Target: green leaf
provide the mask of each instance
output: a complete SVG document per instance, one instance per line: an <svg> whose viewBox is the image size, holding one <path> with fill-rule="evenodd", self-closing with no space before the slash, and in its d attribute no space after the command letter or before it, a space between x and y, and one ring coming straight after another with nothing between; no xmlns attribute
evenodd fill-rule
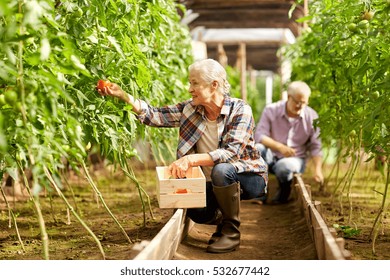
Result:
<svg viewBox="0 0 390 280"><path fill-rule="evenodd" d="M120 45L117 42L116 38L111 36L107 36L107 38L111 44L115 47L116 51L120 54L122 58L125 58L125 56L122 50Z"/></svg>
<svg viewBox="0 0 390 280"><path fill-rule="evenodd" d="M308 21L310 21L314 18L313 15L307 15L309 16L305 16L295 20L296 22L301 23Z"/></svg>

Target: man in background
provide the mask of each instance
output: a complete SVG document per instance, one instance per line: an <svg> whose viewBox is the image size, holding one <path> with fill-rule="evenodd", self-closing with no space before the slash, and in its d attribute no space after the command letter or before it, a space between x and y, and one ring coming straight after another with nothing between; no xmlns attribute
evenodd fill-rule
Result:
<svg viewBox="0 0 390 280"><path fill-rule="evenodd" d="M314 179L321 184L323 183L322 162L322 149L319 128L314 127L314 120L319 117L315 110L308 106L311 91L308 85L301 81L294 81L288 86L287 93L287 100L281 100L266 106L263 112L255 132L255 141L269 167L269 173L275 174L279 185L276 193L270 202L274 204L287 203L289 199L293 177L294 173L303 173L306 166L307 160L311 155L314 165Z"/></svg>

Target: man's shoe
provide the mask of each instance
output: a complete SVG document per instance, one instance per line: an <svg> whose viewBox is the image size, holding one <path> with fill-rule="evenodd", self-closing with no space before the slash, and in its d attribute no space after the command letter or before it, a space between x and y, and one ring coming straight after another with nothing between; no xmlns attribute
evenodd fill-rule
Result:
<svg viewBox="0 0 390 280"><path fill-rule="evenodd" d="M273 200L267 204L273 205L276 205L287 204L293 201L294 199L292 198L290 198L286 200Z"/></svg>
<svg viewBox="0 0 390 280"><path fill-rule="evenodd" d="M257 204L262 205L267 204L267 198L268 198L267 194L264 194L262 195L251 200L251 201L253 204Z"/></svg>

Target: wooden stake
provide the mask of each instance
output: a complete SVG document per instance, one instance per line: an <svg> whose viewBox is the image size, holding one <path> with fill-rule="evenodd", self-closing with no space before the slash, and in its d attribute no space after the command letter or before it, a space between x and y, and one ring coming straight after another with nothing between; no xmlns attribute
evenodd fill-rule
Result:
<svg viewBox="0 0 390 280"><path fill-rule="evenodd" d="M247 82L246 75L247 77L246 70L246 44L244 43L240 43L238 52L239 64L240 74L241 74L240 78L241 94L241 98L245 101L247 101Z"/></svg>
<svg viewBox="0 0 390 280"><path fill-rule="evenodd" d="M225 51L222 43L218 43L217 51L218 53L218 60L221 65L222 65L225 69L228 64L228 58Z"/></svg>

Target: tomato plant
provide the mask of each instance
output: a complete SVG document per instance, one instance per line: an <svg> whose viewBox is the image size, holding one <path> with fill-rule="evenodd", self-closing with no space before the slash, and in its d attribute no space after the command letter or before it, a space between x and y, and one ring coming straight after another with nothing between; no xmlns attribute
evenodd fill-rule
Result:
<svg viewBox="0 0 390 280"><path fill-rule="evenodd" d="M285 53L293 63L292 79L302 79L308 82L313 90L312 104L319 110L320 118L318 124L321 128L323 138L325 143L333 143L334 138L348 146L356 145L355 149L350 149L351 154L363 146L367 152L377 153L376 146L381 146L390 154L390 148L387 144L390 136L382 129L390 126L389 119L381 112L390 105L386 94L390 88L390 73L387 65L390 58L388 46L390 39L389 33L390 23L388 15L390 10L385 1L366 1L362 3L358 1L349 0L343 4L329 1L315 1L311 7L311 12L316 19L298 40L296 44L285 48ZM353 130L359 132L352 142L348 142L350 138L346 137Z"/></svg>
<svg viewBox="0 0 390 280"><path fill-rule="evenodd" d="M132 174L127 160L139 156L133 144L140 140L152 143L157 156L161 150L170 150L174 146L177 130L156 131L139 125L129 106L117 100L100 97L95 91L96 79L111 80L137 97L145 99L154 104L163 104L176 101L178 96L182 99L187 90L185 86L187 79L187 67L192 60L189 31L180 24L180 18L177 12L178 5L173 1L119 0L87 0L41 1L3 0L0 5L0 96L4 96L5 105L0 108L0 178L4 172L15 174L30 170L32 174L31 195L40 216L38 195L43 189L61 194L61 174L66 167L64 159L75 171L86 165L89 146L92 146L108 160L124 169L139 189L141 200L144 195L139 183ZM48 242L43 231L44 245ZM44 230L44 223L40 217L41 226ZM96 189L93 182L89 180L92 187Z"/></svg>
<svg viewBox="0 0 390 280"><path fill-rule="evenodd" d="M309 23L309 27L297 41L297 43L284 49L284 53L291 61L293 66L292 79L300 79L306 81L312 89L311 105L318 110L320 116L317 124L321 129L321 137L325 146L338 148L340 158L351 159L351 167L344 177L349 185L361 159L362 149L370 156L369 160L379 156L386 156L389 164L390 152L390 132L390 120L388 116L390 104L390 71L388 66L390 61L390 53L389 49L390 41L390 21L389 17L390 7L386 1L361 1L348 0L344 1L312 1L310 9L313 21ZM379 213L383 213L388 186L388 182L383 190L379 191L383 194L383 204Z"/></svg>

